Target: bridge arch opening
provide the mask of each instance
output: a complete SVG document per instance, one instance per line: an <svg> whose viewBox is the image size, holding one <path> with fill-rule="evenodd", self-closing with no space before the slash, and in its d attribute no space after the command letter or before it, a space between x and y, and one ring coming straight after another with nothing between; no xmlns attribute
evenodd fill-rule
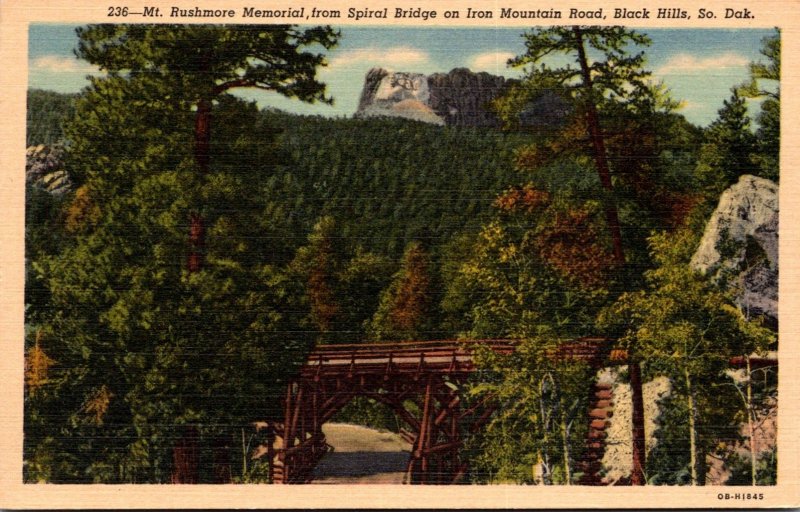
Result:
<svg viewBox="0 0 800 512"><path fill-rule="evenodd" d="M318 483L366 483L397 484L406 483L406 473L412 450L411 426L400 418L391 406L379 400L365 396L355 396L348 404L344 405L322 429L331 451L323 456L313 473L313 482ZM405 408L413 411L414 405L406 401Z"/></svg>

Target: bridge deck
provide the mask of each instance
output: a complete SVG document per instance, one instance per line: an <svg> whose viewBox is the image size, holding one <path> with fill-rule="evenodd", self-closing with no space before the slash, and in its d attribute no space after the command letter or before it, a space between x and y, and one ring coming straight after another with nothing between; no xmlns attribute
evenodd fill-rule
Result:
<svg viewBox="0 0 800 512"><path fill-rule="evenodd" d="M370 374L379 371L390 371L394 373L415 372L423 368L427 371L473 371L474 367L472 359L474 348L479 345L490 348L494 352L508 354L514 351L514 345L508 340L480 340L470 343L447 340L445 341L393 343L387 344L339 345L319 346L310 354L302 371L304 376L315 373L344 371L360 374Z"/></svg>

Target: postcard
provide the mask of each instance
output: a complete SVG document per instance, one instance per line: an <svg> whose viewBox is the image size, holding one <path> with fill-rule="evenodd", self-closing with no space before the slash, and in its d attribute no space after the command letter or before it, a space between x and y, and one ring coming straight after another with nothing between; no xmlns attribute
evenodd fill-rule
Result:
<svg viewBox="0 0 800 512"><path fill-rule="evenodd" d="M2 208L0 264L2 357L0 506L13 509L186 508L757 508L800 507L798 460L797 295L797 133L794 126L798 15L786 2L566 2L364 2L74 1L11 0L0 5Z"/></svg>

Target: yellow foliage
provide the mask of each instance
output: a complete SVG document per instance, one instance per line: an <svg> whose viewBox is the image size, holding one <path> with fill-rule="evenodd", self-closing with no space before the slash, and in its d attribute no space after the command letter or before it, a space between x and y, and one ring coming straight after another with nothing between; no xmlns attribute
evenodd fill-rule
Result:
<svg viewBox="0 0 800 512"><path fill-rule="evenodd" d="M25 382L28 389L33 392L48 382L48 371L56 362L48 356L40 346L41 335L41 331L37 333L35 345L28 350L25 356Z"/></svg>
<svg viewBox="0 0 800 512"><path fill-rule="evenodd" d="M102 425L103 421L103 417L107 411L111 400L114 396L107 387L106 385L102 385L99 390L96 391L93 396L84 403L82 410L87 415L88 419L97 425Z"/></svg>
<svg viewBox="0 0 800 512"><path fill-rule="evenodd" d="M75 233L79 231L84 227L97 221L100 216L100 209L92 200L88 186L84 185L77 189L73 199L67 210L65 221L65 228L70 233Z"/></svg>

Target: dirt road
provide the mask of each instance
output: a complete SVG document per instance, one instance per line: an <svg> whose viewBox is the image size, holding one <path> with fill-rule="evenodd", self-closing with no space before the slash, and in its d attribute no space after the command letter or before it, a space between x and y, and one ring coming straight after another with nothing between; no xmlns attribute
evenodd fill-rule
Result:
<svg viewBox="0 0 800 512"><path fill-rule="evenodd" d="M397 435L390 432L380 432L363 426L344 424L325 424L323 429L328 443L334 447L334 451L325 456L315 470L314 483L325 484L355 484L359 483L376 484L402 484L411 446Z"/></svg>

